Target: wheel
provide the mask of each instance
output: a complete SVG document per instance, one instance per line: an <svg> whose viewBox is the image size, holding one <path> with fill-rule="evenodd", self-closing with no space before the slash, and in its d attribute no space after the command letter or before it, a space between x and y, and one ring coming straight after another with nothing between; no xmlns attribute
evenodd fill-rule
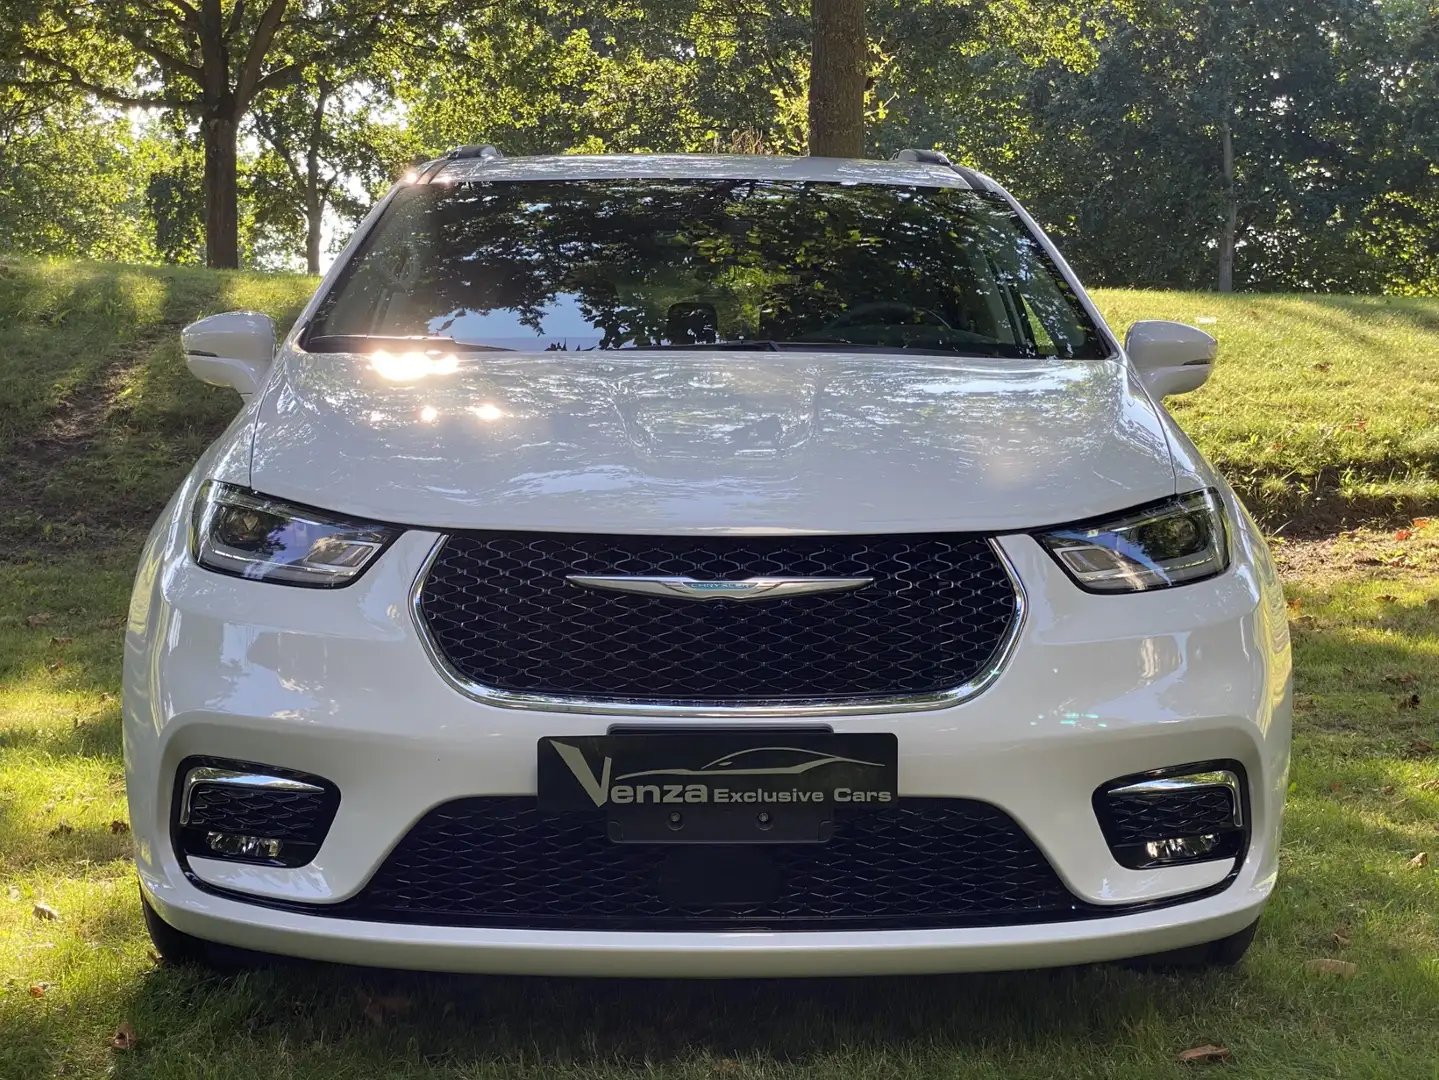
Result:
<svg viewBox="0 0 1439 1080"><path fill-rule="evenodd" d="M147 930L157 952L165 963L180 966L211 966L206 942L176 929L164 921L151 905L142 890L141 895L142 908Z"/></svg>
<svg viewBox="0 0 1439 1080"><path fill-rule="evenodd" d="M254 968L294 964L301 962L265 953L206 941L178 930L166 923L151 905L141 889L141 903L146 926L156 951L164 962L169 965L202 967L218 972L234 972Z"/></svg>
<svg viewBox="0 0 1439 1080"><path fill-rule="evenodd" d="M1126 965L1145 970L1172 970L1234 967L1241 961L1255 938L1259 924L1259 919L1229 936L1210 942L1140 957L1125 961Z"/></svg>

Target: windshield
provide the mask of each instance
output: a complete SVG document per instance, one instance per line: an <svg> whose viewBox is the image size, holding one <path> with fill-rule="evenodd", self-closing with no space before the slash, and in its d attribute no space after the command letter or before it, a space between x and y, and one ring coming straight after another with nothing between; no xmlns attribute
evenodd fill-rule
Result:
<svg viewBox="0 0 1439 1080"><path fill-rule="evenodd" d="M1094 325L1041 248L1004 200L957 189L851 183L643 178L639 179L483 182L402 188L321 305L305 339L309 349L358 349L357 339L432 339L439 343L526 351L643 348L818 348L901 349L986 356L1099 358L1108 352Z"/></svg>

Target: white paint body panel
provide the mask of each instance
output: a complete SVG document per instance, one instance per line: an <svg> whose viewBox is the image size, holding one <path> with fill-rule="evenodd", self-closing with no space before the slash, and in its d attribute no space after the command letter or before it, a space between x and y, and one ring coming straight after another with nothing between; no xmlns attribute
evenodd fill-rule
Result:
<svg viewBox="0 0 1439 1080"><path fill-rule="evenodd" d="M188 368L195 377L209 384L235 389L243 399L248 399L262 387L275 353L275 332L272 320L263 313L251 311L234 311L207 317L185 327L181 334Z"/></svg>
<svg viewBox="0 0 1439 1080"><path fill-rule="evenodd" d="M819 353L484 354L460 357L456 369L394 383L365 356L290 351L263 401L254 443L251 486L270 495L310 503L322 492L325 508L386 521L434 526L632 533L771 532L999 531L1061 523L1175 494L1174 470L1160 413L1121 361L1008 361Z"/></svg>
<svg viewBox="0 0 1439 1080"><path fill-rule="evenodd" d="M401 384L382 378L363 357L302 354L289 340L267 386L196 466L153 530L140 562L126 636L124 722L127 779L141 886L165 921L198 937L256 949L350 963L475 972L700 977L871 974L1034 967L1113 959L1215 940L1252 923L1274 886L1289 759L1290 663L1285 603L1262 539L1227 487L1138 384L1126 360L1024 363L874 355L672 353L598 360L510 355L465 360L452 372ZM325 916L325 907L355 895L411 825L433 806L464 796L533 794L537 736L604 733L613 717L502 708L463 696L442 678L422 645L408 597L441 530L455 526L644 533L981 530L996 533L1028 600L1026 616L1005 669L980 695L944 709L827 718L836 731L894 731L900 748L900 795L981 799L1006 810L1028 832L1075 895L1095 905L1170 904L1081 922L950 930L748 933L573 932L377 924ZM200 483L214 477L313 505L413 525L355 584L336 591L306 590L221 576L196 567L186 551L190 504ZM195 753L271 764L326 776L343 791L338 816L314 862L296 870L195 859L185 875L168 837L177 764ZM1141 595L1107 596L1082 593L1025 531L1205 486L1219 487L1231 518L1233 565L1214 580ZM1133 872L1113 861L1089 804L1094 789L1114 777L1218 757L1239 760L1248 774L1253 839L1233 878L1220 862ZM244 897L310 905L309 910L273 910Z"/></svg>

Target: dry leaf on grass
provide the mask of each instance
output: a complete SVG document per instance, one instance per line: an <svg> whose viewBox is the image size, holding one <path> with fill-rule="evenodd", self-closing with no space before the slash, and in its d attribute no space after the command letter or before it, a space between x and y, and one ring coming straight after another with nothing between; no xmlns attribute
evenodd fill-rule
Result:
<svg viewBox="0 0 1439 1080"><path fill-rule="evenodd" d="M1390 594L1382 594L1377 597L1377 599L1380 603L1389 604L1397 603L1399 599L1397 596Z"/></svg>
<svg viewBox="0 0 1439 1080"><path fill-rule="evenodd" d="M42 903L37 903L33 905L32 912L35 917L43 920L52 921L59 919L59 914L57 910L50 906Z"/></svg>
<svg viewBox="0 0 1439 1080"><path fill-rule="evenodd" d="M121 835L130 832L130 826L127 822L117 819L110 822L110 832L114 835Z"/></svg>
<svg viewBox="0 0 1439 1080"><path fill-rule="evenodd" d="M123 1021L113 1035L110 1041L111 1048L117 1051L127 1051L134 1048L138 1039L132 1025L129 1021Z"/></svg>
<svg viewBox="0 0 1439 1080"><path fill-rule="evenodd" d="M1305 969L1312 974L1335 976L1342 978L1350 978L1357 974L1357 965L1351 962L1328 958L1308 960L1305 964Z"/></svg>
<svg viewBox="0 0 1439 1080"><path fill-rule="evenodd" d="M35 628L49 622L54 616L48 612L38 612L25 617L25 621L28 627Z"/></svg>
<svg viewBox="0 0 1439 1080"><path fill-rule="evenodd" d="M1412 529L1402 528L1395 531L1394 538L1397 541L1404 541L1410 539L1414 534Z"/></svg>
<svg viewBox="0 0 1439 1080"><path fill-rule="evenodd" d="M1427 852L1420 852L1407 862L1407 868L1412 869L1421 869L1426 867L1428 862L1428 857Z"/></svg>
<svg viewBox="0 0 1439 1080"><path fill-rule="evenodd" d="M1311 365L1311 369L1320 372L1326 372L1330 370L1332 365L1328 362L1318 362Z"/></svg>
<svg viewBox="0 0 1439 1080"><path fill-rule="evenodd" d="M1439 777L1422 782L1418 786L1420 790L1429 791L1439 790Z"/></svg>
<svg viewBox="0 0 1439 1080"><path fill-rule="evenodd" d="M21 894L19 887L13 884L9 886L7 891L8 899L12 901L19 901Z"/></svg>
<svg viewBox="0 0 1439 1080"><path fill-rule="evenodd" d="M1340 948L1348 948L1352 943L1352 939L1343 932L1336 931L1333 935L1333 940L1335 945Z"/></svg>
<svg viewBox="0 0 1439 1080"><path fill-rule="evenodd" d="M30 996L37 998L44 997L51 984L43 982L42 983L32 984L29 988Z"/></svg>
<svg viewBox="0 0 1439 1080"><path fill-rule="evenodd" d="M402 995L371 994L362 990L358 993L363 1006L362 1013L374 1026L382 1026L389 1019L403 1015L411 1009L412 1005L411 999Z"/></svg>
<svg viewBox="0 0 1439 1080"><path fill-rule="evenodd" d="M1227 1062L1231 1059L1231 1052L1228 1048L1210 1044L1184 1051L1178 1055L1178 1062L1188 1064Z"/></svg>

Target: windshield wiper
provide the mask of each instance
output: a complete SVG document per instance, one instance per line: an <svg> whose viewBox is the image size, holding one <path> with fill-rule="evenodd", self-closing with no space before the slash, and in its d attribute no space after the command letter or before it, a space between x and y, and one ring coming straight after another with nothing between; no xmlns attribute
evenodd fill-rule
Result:
<svg viewBox="0 0 1439 1080"><path fill-rule="evenodd" d="M353 352L367 352L383 349L389 351L436 351L471 352L514 351L506 348L471 342L459 341L449 336L397 336L343 334L339 335L319 335L310 338L303 344L307 351L326 353Z"/></svg>
<svg viewBox="0 0 1439 1080"><path fill-rule="evenodd" d="M710 350L735 351L841 351L861 353L904 353L926 355L990 358L1012 358L1019 354L1004 351L1003 346L964 345L946 346L913 346L852 342L840 340L791 341L763 339L702 343L628 346L599 348L593 351L687 351Z"/></svg>
<svg viewBox="0 0 1439 1080"><path fill-rule="evenodd" d="M743 351L779 351L783 348L792 344L765 339L649 345L639 345L603 348L596 351L685 351L708 350Z"/></svg>

